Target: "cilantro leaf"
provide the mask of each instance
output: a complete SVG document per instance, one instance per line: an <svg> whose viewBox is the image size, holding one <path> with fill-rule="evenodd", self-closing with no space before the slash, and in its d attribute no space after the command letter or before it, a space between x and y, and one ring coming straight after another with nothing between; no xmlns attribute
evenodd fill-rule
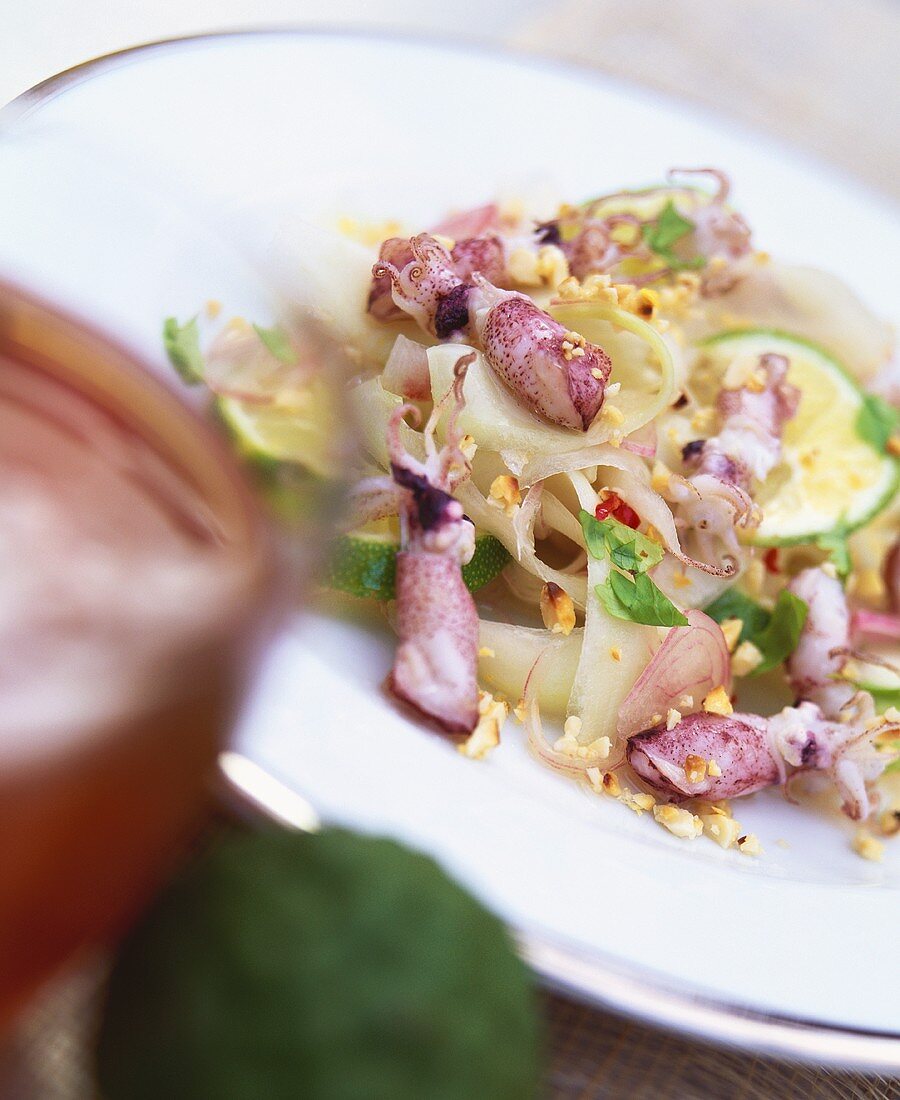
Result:
<svg viewBox="0 0 900 1100"><path fill-rule="evenodd" d="M193 385L203 381L204 371L204 363L199 343L199 333L196 316L180 326L175 316L166 318L163 327L163 344L169 360L181 378L187 383Z"/></svg>
<svg viewBox="0 0 900 1100"><path fill-rule="evenodd" d="M752 640L763 655L763 659L759 666L753 671L753 675L758 675L778 665L794 652L798 644L801 632L807 618L808 604L787 589L781 589L767 626Z"/></svg>
<svg viewBox="0 0 900 1100"><path fill-rule="evenodd" d="M291 345L289 338L282 328L278 327L266 328L254 323L253 327L267 349L280 361L289 365L295 364L297 360L296 355Z"/></svg>
<svg viewBox="0 0 900 1100"><path fill-rule="evenodd" d="M828 553L830 560L841 578L846 578L852 570L852 563L848 541L849 532L842 526L831 532L819 535L814 540L815 545Z"/></svg>
<svg viewBox="0 0 900 1100"><path fill-rule="evenodd" d="M664 550L657 542L611 517L599 521L583 508L580 513L580 519L588 550L592 557L601 560L607 556L619 568L634 573L644 573L662 560Z"/></svg>
<svg viewBox="0 0 900 1100"><path fill-rule="evenodd" d="M694 230L695 223L681 215L670 198L655 221L642 226L642 234L645 242L651 250L664 260L669 267L675 270L703 267L706 261L704 256L696 256L689 260L682 260L672 251L675 245Z"/></svg>
<svg viewBox="0 0 900 1100"><path fill-rule="evenodd" d="M882 398L871 393L863 396L863 404L856 421L856 429L859 436L879 451L885 452L888 441L897 429L900 421L900 413Z"/></svg>
<svg viewBox="0 0 900 1100"><path fill-rule="evenodd" d="M805 602L786 589L780 592L773 611L769 612L739 591L731 589L705 608L705 613L719 623L730 618L740 619L744 624L738 642L749 641L759 649L764 659L751 675L767 671L783 661L796 649L807 614L808 608Z"/></svg>
<svg viewBox="0 0 900 1100"><path fill-rule="evenodd" d="M738 642L753 641L765 630L772 616L770 612L736 589L732 588L726 591L703 610L719 624L728 619L740 619L743 624Z"/></svg>
<svg viewBox="0 0 900 1100"><path fill-rule="evenodd" d="M597 595L609 614L617 618L646 625L665 626L689 626L687 619L646 574L638 574L634 577L612 570L604 583L595 587Z"/></svg>

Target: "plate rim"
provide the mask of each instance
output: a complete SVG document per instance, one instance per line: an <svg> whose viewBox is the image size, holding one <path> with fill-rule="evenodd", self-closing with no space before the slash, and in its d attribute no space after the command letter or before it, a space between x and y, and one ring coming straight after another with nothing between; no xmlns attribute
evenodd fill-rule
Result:
<svg viewBox="0 0 900 1100"><path fill-rule="evenodd" d="M841 1070L884 1073L900 1073L900 1036L804 1020L794 1016L757 1012L712 996L687 995L676 990L652 972L626 967L596 953L591 955L526 929L512 929L522 956L544 984L588 1004L664 1030L754 1054ZM716 112L683 98L606 74L585 62L548 57L525 49L482 39L366 27L278 25L259 25L193 33L146 41L87 59L39 81L0 107L0 125L16 122L72 88L149 53L190 44L270 36L375 41L477 53L540 70L557 70L625 91L629 96L661 98L694 118L720 119ZM308 802L255 762L233 750L221 753L215 785L218 795L236 812L308 831L319 826L318 814ZM786 141L765 135L770 144L787 149L808 168L824 169L833 180L847 183L881 204L896 208L890 196L821 158ZM763 136L762 132L741 123L731 126L738 133Z"/></svg>

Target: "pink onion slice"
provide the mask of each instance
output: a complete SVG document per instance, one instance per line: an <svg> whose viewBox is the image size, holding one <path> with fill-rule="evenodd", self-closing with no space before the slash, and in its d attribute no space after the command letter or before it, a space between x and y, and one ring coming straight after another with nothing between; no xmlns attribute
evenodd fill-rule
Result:
<svg viewBox="0 0 900 1100"><path fill-rule="evenodd" d="M655 423L651 421L622 440L621 447L630 452L645 458L655 458L657 447L657 435Z"/></svg>
<svg viewBox="0 0 900 1100"><path fill-rule="evenodd" d="M620 736L626 737L651 727L664 719L670 707L685 712L697 710L703 698L720 685L730 692L731 682L730 657L722 630L716 622L699 610L690 610L686 612L690 626L672 627L625 699L620 710L617 729ZM683 702L684 696L691 696L693 702L690 707Z"/></svg>
<svg viewBox="0 0 900 1100"><path fill-rule="evenodd" d="M891 614L862 609L854 612L851 619L851 634L877 637L900 640L900 615Z"/></svg>
<svg viewBox="0 0 900 1100"><path fill-rule="evenodd" d="M496 204L492 203L451 215L432 228L431 232L457 240L465 238L479 237L499 227L499 210Z"/></svg>
<svg viewBox="0 0 900 1100"><path fill-rule="evenodd" d="M431 398L431 383L426 347L400 334L396 339L384 368L381 380L383 388L391 393L413 400L426 400Z"/></svg>

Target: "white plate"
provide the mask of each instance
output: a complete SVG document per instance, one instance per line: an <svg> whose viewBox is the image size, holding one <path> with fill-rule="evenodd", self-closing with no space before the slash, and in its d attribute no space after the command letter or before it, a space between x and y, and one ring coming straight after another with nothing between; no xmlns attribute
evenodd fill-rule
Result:
<svg viewBox="0 0 900 1100"><path fill-rule="evenodd" d="M720 164L731 173L760 245L781 256L839 270L876 308L898 321L900 247L897 213L885 201L794 153L658 99L572 70L444 46L347 36L263 33L192 40L117 55L54 79L14 103L1 118L0 207L18 212L0 239L0 268L39 283L70 305L104 319L158 360L158 320L167 313L187 314L211 296L238 308L261 309L265 290L214 236L223 225L258 254L274 246L286 212L312 218L349 214L426 220L502 192L545 184L574 199L623 184L653 181L670 165ZM865 863L850 850L848 829L766 793L740 805L740 821L761 838L766 854L756 861L709 843L677 841L653 824L548 772L526 755L515 723L487 763L469 763L444 741L399 714L378 689L392 659L390 638L364 624L310 615L277 645L239 735L237 749L258 768L238 763L234 780L274 812L302 794L324 820L394 835L432 853L517 929L532 960L548 978L602 1003L708 1037L837 1064L900 1068L900 1006L892 928L897 916L900 851L884 864ZM142 184L125 202L120 181Z"/></svg>

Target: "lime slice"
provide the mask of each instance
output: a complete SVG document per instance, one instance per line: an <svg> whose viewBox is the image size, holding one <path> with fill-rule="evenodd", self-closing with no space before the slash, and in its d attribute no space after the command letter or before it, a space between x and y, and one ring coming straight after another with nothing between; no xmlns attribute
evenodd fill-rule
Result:
<svg viewBox="0 0 900 1100"><path fill-rule="evenodd" d="M264 469L286 463L303 467L322 478L334 478L339 472L339 459L336 440L340 437L334 429L332 409L325 387L313 382L308 393L309 400L301 406L245 402L233 397L218 397L215 403L215 411L245 457Z"/></svg>
<svg viewBox="0 0 900 1100"><path fill-rule="evenodd" d="M326 581L329 586L359 597L386 600L393 599L395 594L396 557L399 547L399 538L394 521L381 521L334 540ZM490 534L476 535L475 553L470 563L462 567L463 578L468 588L474 591L495 578L509 561L509 554L499 541Z"/></svg>
<svg viewBox="0 0 900 1100"><path fill-rule="evenodd" d="M765 517L751 538L756 544L772 546L811 542L825 535L846 534L868 522L892 500L900 482L900 464L858 435L857 422L863 406L863 394L849 373L825 351L804 339L774 330L752 329L721 333L702 341L703 370L720 377L735 358L773 352L786 356L790 363L788 380L802 391L797 413L785 426L782 458L755 495Z"/></svg>

